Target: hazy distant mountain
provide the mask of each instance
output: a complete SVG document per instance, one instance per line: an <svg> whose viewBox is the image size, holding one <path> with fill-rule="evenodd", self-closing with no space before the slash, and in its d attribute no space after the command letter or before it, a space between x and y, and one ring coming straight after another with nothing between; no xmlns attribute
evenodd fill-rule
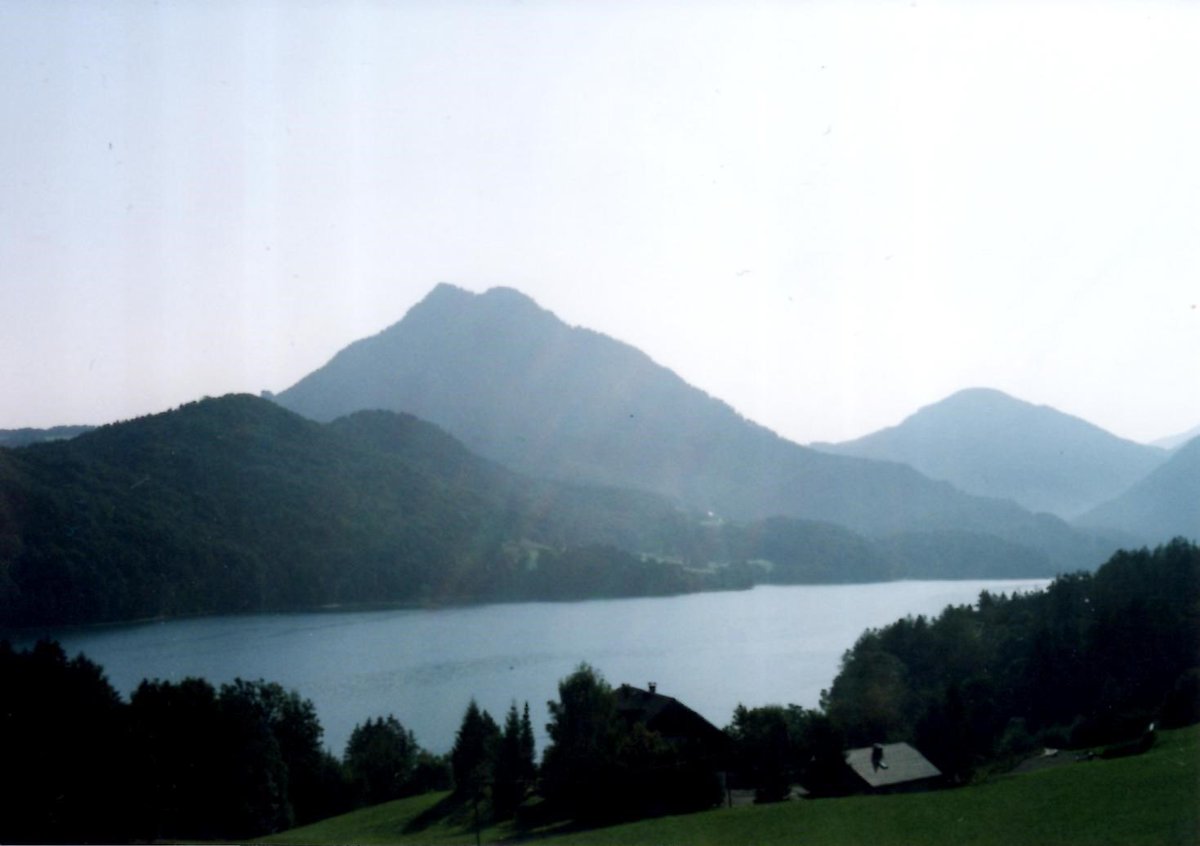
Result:
<svg viewBox="0 0 1200 846"><path fill-rule="evenodd" d="M1088 512L1076 521L1080 526L1114 528L1136 536L1148 544L1158 544L1180 535L1194 541L1200 537L1200 436L1175 450L1167 461L1124 493Z"/></svg>
<svg viewBox="0 0 1200 846"><path fill-rule="evenodd" d="M739 416L731 407L688 384L638 350L593 331L568 326L517 291L500 288L478 295L442 284L396 324L377 335L350 345L324 366L274 398L284 406L317 420L330 420L356 410L378 408L409 412L447 429L476 452L529 475L645 489L733 519L752 520L778 515L831 522L866 532L962 530L997 535L1061 555L1064 569L1096 565L1109 551L1092 548L1063 523L1038 519L1014 505L966 495L948 484L932 481L906 466L828 454L796 445Z"/></svg>
<svg viewBox="0 0 1200 846"><path fill-rule="evenodd" d="M945 480L972 494L1010 499L1031 510L1071 518L1121 493L1160 464L1166 457L1164 450L1121 439L1083 420L1044 406L1033 405L992 389L968 389L921 409L898 425L849 442L819 446L833 453L902 462L933 478Z"/></svg>
<svg viewBox="0 0 1200 846"><path fill-rule="evenodd" d="M1162 438L1153 442L1152 446L1158 447L1167 450L1173 450L1200 436L1200 424L1187 431L1176 435Z"/></svg>
<svg viewBox="0 0 1200 846"><path fill-rule="evenodd" d="M0 447L7 447L14 448L42 442L62 440L72 438L91 430L93 426L79 425L64 425L44 429L32 428L25 428L6 430L0 430Z"/></svg>

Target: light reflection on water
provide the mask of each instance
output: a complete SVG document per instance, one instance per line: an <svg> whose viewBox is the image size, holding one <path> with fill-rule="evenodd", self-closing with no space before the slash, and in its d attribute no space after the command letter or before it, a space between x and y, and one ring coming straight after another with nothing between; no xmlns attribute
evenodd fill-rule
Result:
<svg viewBox="0 0 1200 846"><path fill-rule="evenodd" d="M557 603L525 603L437 609L405 609L222 617L52 632L71 656L81 651L103 666L111 683L127 697L144 677L177 680L196 675L218 684L238 678L274 680L314 701L325 732L326 746L339 755L355 723L391 712L431 751L448 752L465 707L473 697L500 722L512 701L529 702L540 750L545 743L546 701L557 697L557 682L584 660L598 669L612 685L658 683L660 692L680 699L720 727L728 723L737 704L793 703L814 708L821 690L831 684L841 657L867 627L879 627L909 614L937 615L946 605L973 603L982 589L1007 593L1043 588L1047 580L906 582L864 585L761 587L748 591L698 594L676 597Z"/></svg>

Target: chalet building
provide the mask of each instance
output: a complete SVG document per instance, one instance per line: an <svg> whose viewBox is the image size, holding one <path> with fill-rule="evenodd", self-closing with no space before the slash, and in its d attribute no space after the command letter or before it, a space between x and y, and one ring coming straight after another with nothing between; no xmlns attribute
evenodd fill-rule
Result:
<svg viewBox="0 0 1200 846"><path fill-rule="evenodd" d="M624 684L615 690L617 714L630 726L639 725L661 736L672 749L671 761L648 774L652 781L644 787L648 802L647 812L654 813L704 809L725 801L726 768L731 757L731 743L727 735L694 711L673 698L658 693L655 683L651 683L646 690Z"/></svg>
<svg viewBox="0 0 1200 846"><path fill-rule="evenodd" d="M721 763L727 758L730 742L728 736L720 729L714 726L703 717L674 698L658 693L656 683L650 683L647 689L640 689L624 683L615 691L618 714L630 724L639 723L662 736L666 741L677 747L687 747L703 757Z"/></svg>
<svg viewBox="0 0 1200 846"><path fill-rule="evenodd" d="M886 793L926 790L936 786L943 774L917 750L906 743L889 743L849 750L845 754L845 761L851 773L851 784L861 792Z"/></svg>

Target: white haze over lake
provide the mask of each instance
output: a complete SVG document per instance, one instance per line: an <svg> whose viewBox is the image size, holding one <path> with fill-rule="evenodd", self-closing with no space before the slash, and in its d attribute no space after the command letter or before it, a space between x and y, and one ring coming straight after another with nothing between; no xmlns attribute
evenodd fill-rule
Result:
<svg viewBox="0 0 1200 846"><path fill-rule="evenodd" d="M736 705L795 704L813 708L836 675L842 655L868 627L880 627L908 615L937 615L948 605L974 604L982 590L1005 594L1040 589L1048 580L897 582L883 584L816 586L760 586L748 591L705 593L666 598L645 598L565 603L518 603L442 609L217 617L53 633L71 656L81 651L103 666L112 685L127 697L144 677L178 681L193 675L217 685L237 678L274 680L312 700L324 727L326 745L340 755L354 725L392 712L423 746L439 753L448 751L467 705L473 697L500 722L512 701L529 702L540 750L545 746L546 701L557 698L557 683L586 660L613 685L658 683L659 692L681 700L719 727L729 724Z"/></svg>
<svg viewBox="0 0 1200 846"><path fill-rule="evenodd" d="M392 324L441 280L479 291L501 284L517 287L566 320L629 342L742 413L799 442L848 439L885 426L965 386L988 386L1080 416L1125 437L1151 441L1200 423L1200 49L1200 4L1184 2L504 2L53 2L6 0L0 13L0 249L0 428L109 422L232 391L283 390L351 342Z"/></svg>

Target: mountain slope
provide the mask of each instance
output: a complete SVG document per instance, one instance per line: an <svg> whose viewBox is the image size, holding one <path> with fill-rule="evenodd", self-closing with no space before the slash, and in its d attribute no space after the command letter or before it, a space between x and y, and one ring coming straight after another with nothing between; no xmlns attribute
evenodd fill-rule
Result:
<svg viewBox="0 0 1200 846"><path fill-rule="evenodd" d="M0 627L114 620L165 615L271 610L339 603L562 597L675 592L705 587L704 580L678 566L641 559L614 546L669 545L674 530L686 539L687 518L666 502L642 493L600 491L558 496L476 456L427 423L390 414L365 414L324 427L253 396L230 396L111 426L65 441L0 451ZM523 543L549 544L531 562Z"/></svg>
<svg viewBox="0 0 1200 846"><path fill-rule="evenodd" d="M1195 438L1174 451L1169 459L1148 476L1114 499L1099 506L1080 517L1076 523L1086 527L1110 527L1129 533L1148 543L1160 543L1177 536L1193 539L1200 538L1200 438Z"/></svg>
<svg viewBox="0 0 1200 846"><path fill-rule="evenodd" d="M969 577L979 571L979 550L898 557L877 541L826 523L781 517L743 525L690 513L653 493L528 478L471 453L451 435L410 415L368 410L320 425L256 397L231 396L189 404L177 410L100 428L73 440L0 450L0 627L128 620L145 617L292 609L342 603L563 599L660 594L776 583L877 581L932 572ZM1006 555L1003 573L1047 577L1056 571L1046 556Z"/></svg>
<svg viewBox="0 0 1200 846"><path fill-rule="evenodd" d="M864 532L959 530L990 533L1061 554L1063 569L1095 565L1105 555L1063 524L1043 521L1011 504L965 495L948 484L932 481L904 465L827 454L796 445L739 416L732 408L693 387L634 348L594 332L570 327L517 291L500 288L478 295L442 284L396 324L377 335L350 345L324 366L275 397L283 405L315 420L328 420L359 409L380 408L413 413L448 430L482 455L530 475L645 489L733 519L754 520L779 515L836 523Z"/></svg>
<svg viewBox="0 0 1200 846"><path fill-rule="evenodd" d="M1163 450L1121 439L1087 422L1045 406L1036 406L991 389L968 389L921 409L898 425L849 442L821 445L821 449L838 454L902 462L933 478L944 480L969 493L1012 500L1029 509L1069 518L1115 496L1152 471L1167 457Z"/></svg>

